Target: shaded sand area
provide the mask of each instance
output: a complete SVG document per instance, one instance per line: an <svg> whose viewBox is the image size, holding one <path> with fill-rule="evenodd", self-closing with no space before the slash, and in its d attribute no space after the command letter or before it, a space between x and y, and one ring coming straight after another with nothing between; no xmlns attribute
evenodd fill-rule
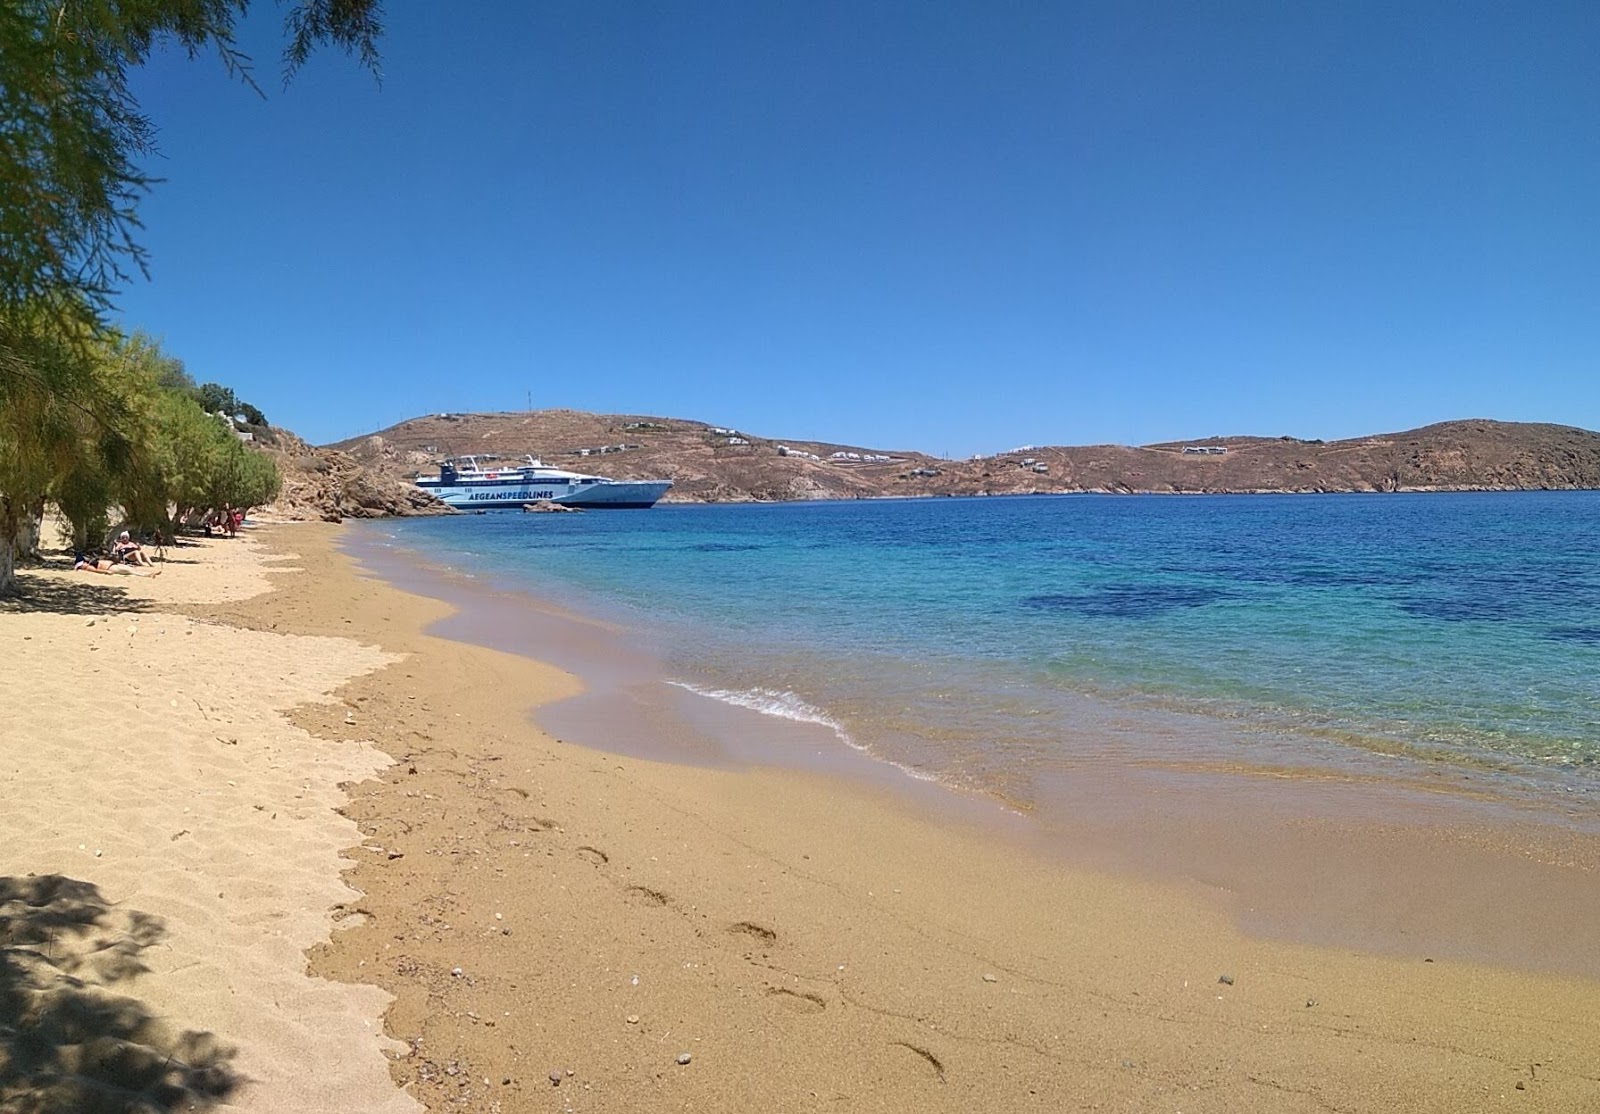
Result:
<svg viewBox="0 0 1600 1114"><path fill-rule="evenodd" d="M343 883L341 850L361 838L354 824L335 811L347 801L341 784L372 776L390 760L364 740L330 745L289 724L284 714L396 658L349 639L238 630L194 619L183 610L246 598L271 588L260 546L243 538L173 548L161 577L150 580L55 571L24 573L24 598L0 601L0 1096L0 1109L34 1114L195 1109L402 1114L418 1107L390 1082L379 1018L389 998L378 989L308 975L303 951L328 937L338 911L357 895Z"/></svg>
<svg viewBox="0 0 1600 1114"><path fill-rule="evenodd" d="M354 637L405 659L343 685L339 704L306 704L294 721L332 743L377 739L399 762L358 787L347 810L366 834L349 881L364 893L361 921L312 954L314 972L374 983L396 996L385 1024L410 1052L392 1063L395 1077L432 1110L517 1111L1419 1111L1600 1109L1600 984L1582 978L1505 970L1419 953L1401 957L1246 937L1213 892L1073 867L1029 852L1023 842L916 807L908 798L803 770L692 768L579 748L548 738L528 724L528 706L573 693L573 678L539 661L422 634L448 607L359 574L335 547L336 529L311 525L276 533L317 575L284 578L280 591L207 609L214 618L253 629Z"/></svg>

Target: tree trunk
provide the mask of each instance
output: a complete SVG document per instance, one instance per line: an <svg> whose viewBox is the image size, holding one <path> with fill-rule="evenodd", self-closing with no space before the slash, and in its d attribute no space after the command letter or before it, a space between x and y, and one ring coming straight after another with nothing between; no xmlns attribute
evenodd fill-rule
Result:
<svg viewBox="0 0 1600 1114"><path fill-rule="evenodd" d="M39 548L44 508L44 499L25 509L18 522L13 549L14 560L30 562L41 559Z"/></svg>
<svg viewBox="0 0 1600 1114"><path fill-rule="evenodd" d="M15 556L18 537L19 517L13 510L10 500L0 495L0 596L14 592L16 587L15 566Z"/></svg>

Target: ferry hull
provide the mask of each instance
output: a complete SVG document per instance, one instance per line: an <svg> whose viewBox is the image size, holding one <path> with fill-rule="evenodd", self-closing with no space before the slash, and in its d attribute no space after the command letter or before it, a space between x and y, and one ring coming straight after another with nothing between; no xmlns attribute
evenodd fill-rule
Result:
<svg viewBox="0 0 1600 1114"><path fill-rule="evenodd" d="M486 481L476 480L446 484L436 480L420 480L416 485L456 509L480 509L513 508L540 501L597 509L649 509L672 487L669 481L613 481L585 484L527 482L517 479L508 481Z"/></svg>

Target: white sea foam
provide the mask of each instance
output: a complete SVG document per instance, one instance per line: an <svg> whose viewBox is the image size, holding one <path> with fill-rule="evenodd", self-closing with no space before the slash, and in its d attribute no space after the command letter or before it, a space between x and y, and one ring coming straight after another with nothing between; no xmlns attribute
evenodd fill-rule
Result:
<svg viewBox="0 0 1600 1114"><path fill-rule="evenodd" d="M937 775L885 758L854 739L842 723L792 692L763 688L740 690L717 689L688 682L668 680L668 684L710 699L778 718L828 727L844 745L878 761L884 762L916 780L943 783Z"/></svg>

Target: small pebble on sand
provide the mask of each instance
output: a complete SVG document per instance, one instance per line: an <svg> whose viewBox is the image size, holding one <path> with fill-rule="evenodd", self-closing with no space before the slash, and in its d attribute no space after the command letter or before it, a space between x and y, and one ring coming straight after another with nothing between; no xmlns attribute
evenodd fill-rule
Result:
<svg viewBox="0 0 1600 1114"><path fill-rule="evenodd" d="M631 1025L634 1024L638 1024L640 1020L639 1015L631 1014L626 1017L626 1022Z"/></svg>
<svg viewBox="0 0 1600 1114"><path fill-rule="evenodd" d="M994 975L985 973L982 977L986 983L994 983L998 982L998 978Z"/></svg>
<svg viewBox="0 0 1600 1114"><path fill-rule="evenodd" d="M682 1052L676 1058L676 1063L681 1066L684 1065L688 1065L692 1059L692 1055L688 1052Z"/></svg>
<svg viewBox="0 0 1600 1114"><path fill-rule="evenodd" d="M1218 978L1218 983L1225 985L1233 985L1235 980L1231 974L1221 974Z"/></svg>

